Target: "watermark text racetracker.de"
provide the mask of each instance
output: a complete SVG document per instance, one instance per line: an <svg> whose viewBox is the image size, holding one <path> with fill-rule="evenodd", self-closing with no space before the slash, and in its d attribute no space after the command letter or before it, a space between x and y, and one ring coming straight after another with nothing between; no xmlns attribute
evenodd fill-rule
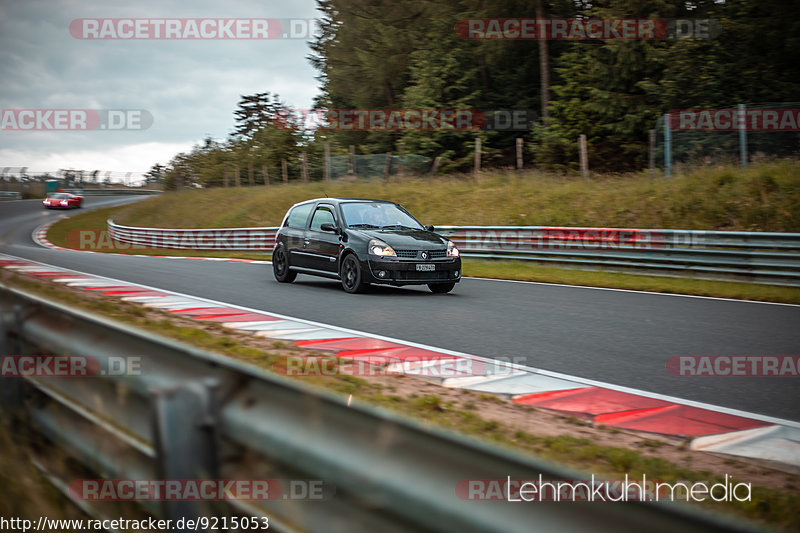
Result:
<svg viewBox="0 0 800 533"><path fill-rule="evenodd" d="M317 32L319 22L315 19L301 18L282 19L272 18L80 18L70 21L69 32L73 38L83 40L239 40L312 39Z"/></svg>
<svg viewBox="0 0 800 533"><path fill-rule="evenodd" d="M459 20L455 25L455 32L460 38L470 40L651 40L677 39L712 39L720 33L720 22L715 19L659 19L589 18L472 18Z"/></svg>
<svg viewBox="0 0 800 533"><path fill-rule="evenodd" d="M124 357L112 356L101 358L83 355L40 355L3 355L0 359L0 377L65 378L73 378L107 376L137 376L142 374L142 357L136 356L128 356Z"/></svg>
<svg viewBox="0 0 800 533"><path fill-rule="evenodd" d="M332 377L336 376L367 377L381 376L394 374L443 379L488 376L499 377L519 374L521 366L527 361L524 357L507 358L501 357L490 360L484 360L433 353L417 355L395 356L389 353L382 355L378 353L350 357L345 352L343 357L291 356L280 362L276 362L273 369L276 373L293 377Z"/></svg>
<svg viewBox="0 0 800 533"><path fill-rule="evenodd" d="M610 479L597 477L593 473L589 479L562 480L545 478L540 474L536 479L516 479L508 476L504 479L465 479L458 482L455 488L456 495L462 500L473 501L542 502L626 502L630 501L649 502L662 500L695 502L710 501L719 502L750 501L752 497L752 488L750 483L737 481L726 473L724 478L710 482L696 481L678 481L669 483L656 479L648 479L645 473L639 478L631 478L626 473L623 479Z"/></svg>
<svg viewBox="0 0 800 533"><path fill-rule="evenodd" d="M66 236L66 243L69 248L84 250L109 250L180 249L211 250L256 250L271 251L274 246L274 232L256 229L222 229L169 231L165 230L140 231L133 234L127 234L122 230L110 231L97 229L69 230ZM125 240L118 240L124 236Z"/></svg>
<svg viewBox="0 0 800 533"><path fill-rule="evenodd" d="M110 131L132 131L145 130L151 127L153 123L153 116L149 111L141 109L3 109L0 113L0 131L91 131L95 130Z"/></svg>
<svg viewBox="0 0 800 533"><path fill-rule="evenodd" d="M278 111L275 122L276 127L284 129L343 131L528 131L538 118L536 111L528 109L494 109L490 110L476 109L411 108L399 109L328 109L290 109Z"/></svg>
<svg viewBox="0 0 800 533"><path fill-rule="evenodd" d="M335 486L320 479L77 479L69 484L69 494L74 500L85 501L253 501L299 500L321 501L331 498L335 493Z"/></svg>
<svg viewBox="0 0 800 533"><path fill-rule="evenodd" d="M667 115L667 125L671 130L680 131L714 131L729 132L743 130L753 132L800 132L800 109L683 109L681 110L671 110Z"/></svg>
<svg viewBox="0 0 800 533"><path fill-rule="evenodd" d="M701 246L706 242L705 233L701 231L673 232L668 233L660 230L607 228L530 227L487 228L477 227L450 230L443 227L440 232L455 242L462 250L507 250L568 249L656 249L680 246Z"/></svg>
<svg viewBox="0 0 800 533"><path fill-rule="evenodd" d="M712 356L707 355L703 356L674 356L668 359L666 366L667 371L673 376L686 377L800 377L800 356L794 355L775 356L763 355L742 355L736 356L720 355Z"/></svg>

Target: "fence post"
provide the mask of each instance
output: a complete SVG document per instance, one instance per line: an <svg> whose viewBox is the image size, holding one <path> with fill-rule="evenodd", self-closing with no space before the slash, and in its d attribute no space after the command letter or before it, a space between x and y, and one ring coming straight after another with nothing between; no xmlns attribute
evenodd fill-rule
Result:
<svg viewBox="0 0 800 533"><path fill-rule="evenodd" d="M262 173L264 181L264 186L269 186L269 176L268 169L267 165L263 165L262 168Z"/></svg>
<svg viewBox="0 0 800 533"><path fill-rule="evenodd" d="M248 177L249 185L252 186L254 185L254 170L252 162L251 161L248 165Z"/></svg>
<svg viewBox="0 0 800 533"><path fill-rule="evenodd" d="M404 166L405 148L404 141L399 141L399 151L398 172L398 176L402 177L404 174Z"/></svg>
<svg viewBox="0 0 800 533"><path fill-rule="evenodd" d="M384 171L383 175L384 179L388 179L390 174L392 158L392 152L387 152L385 162Z"/></svg>
<svg viewBox="0 0 800 533"><path fill-rule="evenodd" d="M739 137L740 164L742 169L747 169L748 158L746 122L745 104L738 104Z"/></svg>
<svg viewBox="0 0 800 533"><path fill-rule="evenodd" d="M474 171L475 177L480 172L481 168L481 138L477 136L475 141L474 162Z"/></svg>
<svg viewBox="0 0 800 533"><path fill-rule="evenodd" d="M584 180L589 180L588 154L587 143L587 139L585 134L581 134L579 137L579 153L580 165L582 176Z"/></svg>
<svg viewBox="0 0 800 533"><path fill-rule="evenodd" d="M330 143L325 141L324 146L324 157L323 174L323 178L325 182L330 181Z"/></svg>
<svg viewBox="0 0 800 533"><path fill-rule="evenodd" d="M441 156L436 156L438 157L435 157L432 165L431 172L432 175L436 174L436 173L441 162Z"/></svg>
<svg viewBox="0 0 800 533"><path fill-rule="evenodd" d="M284 184L288 184L288 170L286 158L281 160L282 170L282 176Z"/></svg>
<svg viewBox="0 0 800 533"><path fill-rule="evenodd" d="M238 165L234 165L234 174L235 186L240 188L241 184L240 173Z"/></svg>
<svg viewBox="0 0 800 533"><path fill-rule="evenodd" d="M523 142L524 142L523 138L516 138L516 168L519 172L523 169Z"/></svg>
<svg viewBox="0 0 800 533"><path fill-rule="evenodd" d="M671 162L671 135L669 114L664 114L664 156L665 174L667 178L671 178L672 173Z"/></svg>
<svg viewBox="0 0 800 533"><path fill-rule="evenodd" d="M223 185L225 188L229 187L229 170L227 167L224 169L223 180Z"/></svg>
<svg viewBox="0 0 800 533"><path fill-rule="evenodd" d="M649 129L649 173L651 180L654 176L655 168L655 161L656 129Z"/></svg>
<svg viewBox="0 0 800 533"><path fill-rule="evenodd" d="M303 182L307 183L309 180L307 162L307 154L304 150L301 154L302 172L302 176Z"/></svg>
<svg viewBox="0 0 800 533"><path fill-rule="evenodd" d="M355 161L355 149L354 145L350 145L349 148L348 174L351 176L355 175L356 170Z"/></svg>

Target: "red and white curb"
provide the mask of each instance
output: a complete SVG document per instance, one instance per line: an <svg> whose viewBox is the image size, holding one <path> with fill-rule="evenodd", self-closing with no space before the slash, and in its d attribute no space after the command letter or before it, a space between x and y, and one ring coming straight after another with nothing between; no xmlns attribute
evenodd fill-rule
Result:
<svg viewBox="0 0 800 533"><path fill-rule="evenodd" d="M582 418L594 424L692 439L691 449L763 459L800 467L800 423L647 392L463 353L305 320L57 267L0 253L0 267L148 307L198 321L219 323L224 327L282 341L349 361L384 366L387 370L434 381L446 387L455 387L501 395L520 405L528 405Z"/></svg>
<svg viewBox="0 0 800 533"><path fill-rule="evenodd" d="M36 228L32 234L32 240L37 244L47 248L77 252L90 253L98 253L116 255L124 255L130 257L152 257L164 259L195 260L199 260L223 262L234 262L258 264L271 264L271 261L236 258L208 257L184 256L151 255L137 254L121 254L113 252L97 252L90 250L79 250L61 247L50 242L47 238L47 233L51 225L57 221L53 221L42 225Z"/></svg>

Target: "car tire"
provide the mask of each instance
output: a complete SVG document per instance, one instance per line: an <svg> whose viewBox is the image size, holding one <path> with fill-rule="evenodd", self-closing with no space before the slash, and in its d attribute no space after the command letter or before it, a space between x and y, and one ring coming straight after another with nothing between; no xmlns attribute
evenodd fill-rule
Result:
<svg viewBox="0 0 800 533"><path fill-rule="evenodd" d="M281 283L292 283L296 278L297 272L290 270L289 260L288 255L283 245L279 244L273 252L272 259L273 272L276 280Z"/></svg>
<svg viewBox="0 0 800 533"><path fill-rule="evenodd" d="M429 289L434 293L442 294L451 292L455 286L455 282L450 282L448 283L432 283L428 284Z"/></svg>
<svg viewBox="0 0 800 533"><path fill-rule="evenodd" d="M362 269L356 256L352 254L346 256L342 264L341 273L341 280L343 289L348 293L356 293L363 292L368 284L363 281Z"/></svg>

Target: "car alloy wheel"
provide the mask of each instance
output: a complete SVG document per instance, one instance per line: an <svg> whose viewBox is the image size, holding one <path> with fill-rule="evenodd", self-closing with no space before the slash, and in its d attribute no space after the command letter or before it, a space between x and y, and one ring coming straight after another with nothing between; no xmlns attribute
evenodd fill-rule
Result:
<svg viewBox="0 0 800 533"><path fill-rule="evenodd" d="M366 285L362 280L361 268L359 262L355 256L351 254L346 257L343 263L341 274L342 285L345 291L349 293L357 293L363 291Z"/></svg>
<svg viewBox="0 0 800 533"><path fill-rule="evenodd" d="M293 282L297 275L297 273L290 270L289 266L288 257L283 245L279 245L274 251L272 260L274 277L278 282L285 283L289 283Z"/></svg>

